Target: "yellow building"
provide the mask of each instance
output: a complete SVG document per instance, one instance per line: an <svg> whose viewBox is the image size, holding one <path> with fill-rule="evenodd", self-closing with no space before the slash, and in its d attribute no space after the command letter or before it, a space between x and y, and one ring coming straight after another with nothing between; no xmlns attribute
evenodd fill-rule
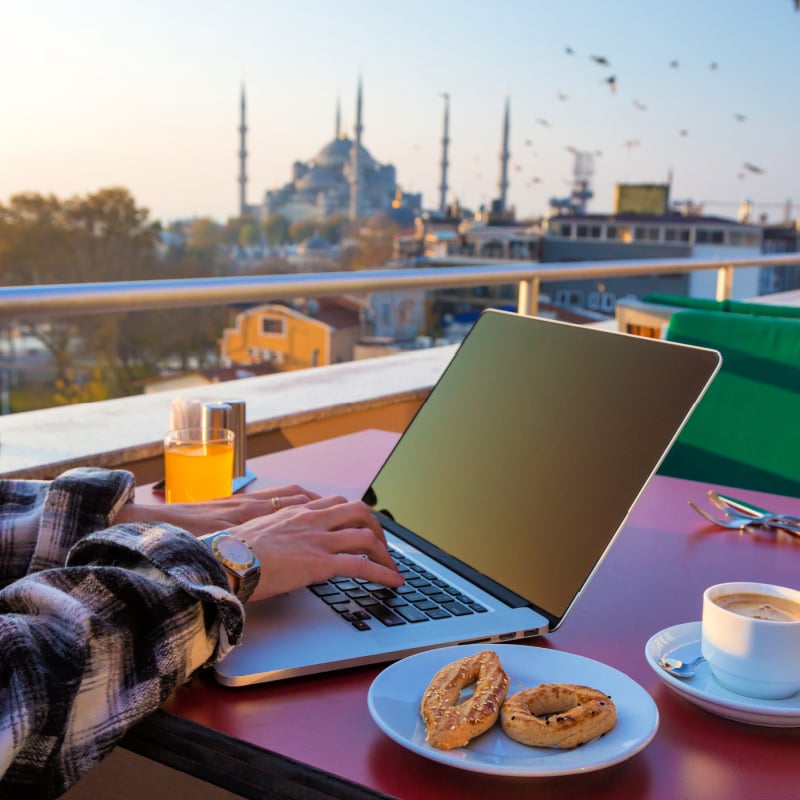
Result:
<svg viewBox="0 0 800 800"><path fill-rule="evenodd" d="M359 340L361 307L357 302L340 297L306 301L305 311L278 304L267 304L250 309L237 315L235 327L226 329L221 340L221 357L223 365L241 365L271 363L284 371L327 365L352 360L355 346Z"/></svg>

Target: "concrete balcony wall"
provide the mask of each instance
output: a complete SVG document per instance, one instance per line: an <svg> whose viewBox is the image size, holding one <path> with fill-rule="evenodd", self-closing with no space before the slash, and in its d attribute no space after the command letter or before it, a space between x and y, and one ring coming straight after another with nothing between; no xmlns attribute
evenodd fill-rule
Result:
<svg viewBox="0 0 800 800"><path fill-rule="evenodd" d="M85 465L131 469L140 484L155 481L163 476L162 436L169 426L169 405L179 395L209 401L240 399L246 401L249 457L372 427L403 431L456 350L453 345L299 371L238 380L185 392L175 391L46 409L0 417L0 477L49 478L70 467Z"/></svg>

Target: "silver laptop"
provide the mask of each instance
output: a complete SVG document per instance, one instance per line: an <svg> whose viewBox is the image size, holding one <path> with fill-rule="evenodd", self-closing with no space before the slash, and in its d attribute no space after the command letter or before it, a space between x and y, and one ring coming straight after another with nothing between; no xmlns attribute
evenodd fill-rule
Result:
<svg viewBox="0 0 800 800"><path fill-rule="evenodd" d="M232 686L271 681L396 659L424 649L460 643L503 642L541 635L557 629L602 561L642 491L720 366L717 351L492 310L483 312L374 479L364 497L383 524L393 553L407 580L400 591L341 578L247 606L243 643L214 668L217 681Z"/></svg>

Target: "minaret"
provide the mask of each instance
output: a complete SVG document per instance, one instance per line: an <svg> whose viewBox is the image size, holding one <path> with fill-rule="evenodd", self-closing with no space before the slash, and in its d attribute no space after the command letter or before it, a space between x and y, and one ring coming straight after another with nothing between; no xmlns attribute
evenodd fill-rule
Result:
<svg viewBox="0 0 800 800"><path fill-rule="evenodd" d="M239 129L240 137L240 145L239 154L240 168L238 181L239 185L239 216L243 217L247 215L246 187L247 180L246 169L246 160L247 156L246 145L246 134L247 130L246 119L246 105L244 84L242 84L241 93L241 100L240 123Z"/></svg>
<svg viewBox="0 0 800 800"><path fill-rule="evenodd" d="M506 98L503 132L503 139L502 150L500 156L500 177L498 185L499 191L499 212L505 215L507 208L508 172L508 163L510 156L508 141L509 141L510 121L510 100Z"/></svg>
<svg viewBox="0 0 800 800"><path fill-rule="evenodd" d="M446 211L447 180L448 158L449 134L449 94L442 93L445 101L444 122L444 127L442 141L441 178L440 191L440 199L439 210L444 215Z"/></svg>
<svg viewBox="0 0 800 800"><path fill-rule="evenodd" d="M338 140L341 134L341 107L340 98L337 97L336 111L335 128L335 135L334 140Z"/></svg>
<svg viewBox="0 0 800 800"><path fill-rule="evenodd" d="M361 138L363 130L362 119L362 82L359 76L357 99L355 135L351 151L350 199L349 218L355 221L360 215L360 197L361 173L360 160Z"/></svg>

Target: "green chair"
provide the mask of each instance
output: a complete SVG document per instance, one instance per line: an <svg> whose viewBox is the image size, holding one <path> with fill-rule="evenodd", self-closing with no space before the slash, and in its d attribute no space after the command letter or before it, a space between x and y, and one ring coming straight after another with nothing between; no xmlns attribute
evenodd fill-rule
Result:
<svg viewBox="0 0 800 800"><path fill-rule="evenodd" d="M742 314L760 316L794 318L800 318L800 306L779 305L730 300L719 301L705 298L698 298L660 293L645 294L640 300L644 303L676 307L677 308Z"/></svg>
<svg viewBox="0 0 800 800"><path fill-rule="evenodd" d="M747 488L800 497L800 320L709 311L681 310L672 315L665 336L669 340L713 348L721 352L724 361L720 370L659 469L661 474L723 485Z"/></svg>

